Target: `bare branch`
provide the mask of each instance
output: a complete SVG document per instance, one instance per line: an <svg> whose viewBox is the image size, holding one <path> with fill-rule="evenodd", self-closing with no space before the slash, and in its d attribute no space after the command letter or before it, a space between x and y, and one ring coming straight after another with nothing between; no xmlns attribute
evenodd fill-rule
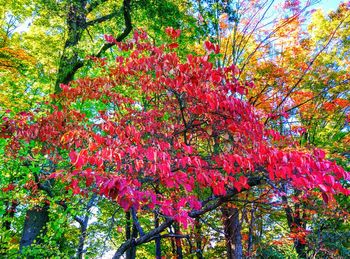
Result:
<svg viewBox="0 0 350 259"><path fill-rule="evenodd" d="M272 0L268 6L265 10L258 22L255 25L246 38L245 36L246 32L251 22L254 18L260 11L261 9L258 10L251 18L246 26L243 30L242 34L243 34L241 39L237 45L237 56L233 57L234 59L234 63L238 63L237 62L239 58L249 41L253 34L256 30L258 26L264 19L267 13L270 9L272 5L274 2L274 0ZM263 3L263 7L264 6L269 2L267 1ZM245 41L243 45L241 50L241 44L242 44L245 39ZM234 55L236 54L234 53L233 53Z"/></svg>
<svg viewBox="0 0 350 259"><path fill-rule="evenodd" d="M276 33L281 29L291 22L298 18L298 16L301 14L299 13L292 16L285 20L282 24L278 26L269 33L265 38L260 41L258 45L254 48L254 50L250 53L240 69L241 73L240 72L240 76L251 59L259 49L263 46L265 42L269 39ZM244 45L241 49L241 52L244 50L245 46ZM240 53L237 55L241 55L241 53Z"/></svg>
<svg viewBox="0 0 350 259"><path fill-rule="evenodd" d="M350 15L348 15L343 19L342 19L335 29L333 31L327 41L322 47L311 60L308 65L306 69L304 70L302 74L297 81L291 88L284 97L281 101L273 111L274 112L278 110L291 94L298 86L302 81L307 73L309 71L313 64L319 56L329 45L333 39L335 35L335 34L339 29L340 27L344 22ZM267 118L264 124L266 125L269 120L269 118Z"/></svg>

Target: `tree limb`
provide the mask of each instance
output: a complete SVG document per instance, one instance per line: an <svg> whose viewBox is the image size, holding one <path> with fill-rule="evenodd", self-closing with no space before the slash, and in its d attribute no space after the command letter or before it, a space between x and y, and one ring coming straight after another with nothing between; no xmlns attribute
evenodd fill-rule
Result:
<svg viewBox="0 0 350 259"><path fill-rule="evenodd" d="M101 4L106 2L109 0L96 0L94 1L89 5L87 9L87 13L90 13L97 7Z"/></svg>
<svg viewBox="0 0 350 259"><path fill-rule="evenodd" d="M133 223L136 227L137 231L139 232L140 236L143 236L144 234L144 232L140 224L134 208L133 206L131 209L131 214L133 219Z"/></svg>
<svg viewBox="0 0 350 259"><path fill-rule="evenodd" d="M335 29L333 31L329 37L327 41L322 47L310 61L307 67L303 72L297 81L291 88L284 97L281 101L276 107L273 111L272 113L276 112L282 105L293 92L303 80L308 71L310 70L313 64L317 59L322 52L327 48L333 39L336 33L344 22L350 15L348 15L343 19L342 19ZM269 118L267 118L264 123L265 126L269 120Z"/></svg>
<svg viewBox="0 0 350 259"><path fill-rule="evenodd" d="M230 201L231 198L235 195L239 193L239 191L235 188L231 190L227 192L228 193L224 196L218 197L217 201L206 206L205 206L200 210L194 210L190 212L189 213L188 215L192 218L196 218L204 214L217 208L223 204L224 203ZM248 179L248 185L252 187L261 184L262 180L262 177L252 177ZM245 189L241 190L242 191Z"/></svg>
<svg viewBox="0 0 350 259"><path fill-rule="evenodd" d="M117 16L117 12L114 12L103 16L90 21L86 23L86 27L87 27L97 24L107 21L111 19L116 16Z"/></svg>
<svg viewBox="0 0 350 259"><path fill-rule="evenodd" d="M116 252L113 257L113 259L117 259L121 257L129 248L143 244L149 242L153 240L163 231L174 223L175 221L173 218L167 217L165 222L158 227L150 231L139 238L135 239L136 238L131 238L121 245ZM200 210L194 210L188 213L189 217L193 218L197 218L206 213L215 209L224 203L228 201L235 195L240 192L235 188L227 192L227 195L218 197L216 202L205 206ZM255 186L261 184L262 177L251 177L248 181L249 186Z"/></svg>
<svg viewBox="0 0 350 259"><path fill-rule="evenodd" d="M123 12L125 24L125 26L124 30L116 39L117 42L121 42L124 38L126 38L131 31L132 29L131 14L131 10L130 1L132 0L124 0L123 3ZM93 55L96 57L101 57L101 56L104 52L116 44L114 43L105 43L100 49L97 54Z"/></svg>
<svg viewBox="0 0 350 259"><path fill-rule="evenodd" d="M115 259L119 259L130 247L139 245L150 241L157 235L170 226L174 221L173 219L168 219L158 227L150 231L141 237L137 239L132 238L128 240L120 246L112 258Z"/></svg>

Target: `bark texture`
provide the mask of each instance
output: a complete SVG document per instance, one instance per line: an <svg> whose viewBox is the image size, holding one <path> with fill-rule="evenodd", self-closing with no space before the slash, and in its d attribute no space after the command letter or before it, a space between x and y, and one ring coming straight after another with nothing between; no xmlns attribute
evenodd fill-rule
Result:
<svg viewBox="0 0 350 259"><path fill-rule="evenodd" d="M24 224L24 228L22 233L22 237L20 243L20 250L21 252L24 247L32 245L35 240L37 244L41 244L41 240L40 235L45 235L46 229L46 225L49 220L49 209L48 205L43 207L36 207L32 209L29 209L26 214L26 219Z"/></svg>
<svg viewBox="0 0 350 259"><path fill-rule="evenodd" d="M232 208L226 207L222 209L223 218L224 222L224 230L226 242L227 259L239 259L243 258L242 236L241 233L241 223L239 219L239 210L236 208Z"/></svg>

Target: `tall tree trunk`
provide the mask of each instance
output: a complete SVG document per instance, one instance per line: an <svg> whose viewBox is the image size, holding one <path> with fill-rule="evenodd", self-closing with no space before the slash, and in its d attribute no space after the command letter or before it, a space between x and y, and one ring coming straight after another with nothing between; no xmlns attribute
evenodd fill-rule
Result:
<svg viewBox="0 0 350 259"><path fill-rule="evenodd" d="M79 240L77 255L78 258L81 259L83 258L84 250L84 245L87 234L87 226L88 220L83 219L85 220L84 221L81 225L80 228L81 234Z"/></svg>
<svg viewBox="0 0 350 259"><path fill-rule="evenodd" d="M67 83L72 80L74 75L79 68L83 66L83 62L78 59L78 51L74 48L79 42L83 32L86 28L86 15L85 9L87 2L86 0L78 1L80 0L72 0L68 5L68 10L66 20L68 31L68 37L65 43L58 70L57 78L55 86L54 93L59 93L61 90L59 86L62 83ZM27 211L22 238L20 244L20 252L24 246L30 246L40 233L45 231L44 230L48 221L48 208L45 204L45 207Z"/></svg>
<svg viewBox="0 0 350 259"><path fill-rule="evenodd" d="M45 235L46 229L46 225L49 220L49 207L50 206L46 205L42 207L38 206L34 208L27 211L22 236L20 243L20 252L25 247L32 245L35 240L37 244L41 244L40 234Z"/></svg>
<svg viewBox="0 0 350 259"><path fill-rule="evenodd" d="M136 257L136 248L137 248L135 244L133 244L130 249L130 259L135 259ZM135 224L133 224L132 231L132 238L135 239L139 236L138 235L137 229Z"/></svg>
<svg viewBox="0 0 350 259"><path fill-rule="evenodd" d="M294 218L294 222L298 230L299 231L306 228L306 221L305 217L306 215L304 210L303 215L301 215L302 209L300 206L302 204L296 203L295 205L294 214L295 214ZM306 244L300 240L298 239L297 238L294 242L295 247L296 251L298 254L299 258L307 258L306 249Z"/></svg>
<svg viewBox="0 0 350 259"><path fill-rule="evenodd" d="M46 232L46 225L49 221L49 207L50 209L49 203L45 203L45 205L37 206L31 209L27 210L24 225L20 242L20 253L22 253L22 247L31 246L35 240L37 244L41 243L40 235L44 235ZM50 188L44 184L40 183L39 176L34 173L35 180L38 188L46 193L49 197L53 197L52 192Z"/></svg>
<svg viewBox="0 0 350 259"><path fill-rule="evenodd" d="M301 259L307 258L306 249L306 244L302 243L298 240L295 240L294 243L295 248L299 258L303 258Z"/></svg>
<svg viewBox="0 0 350 259"><path fill-rule="evenodd" d="M242 236L241 233L241 223L239 219L239 210L236 208L230 208L226 207L222 209L222 210L224 225L224 230L226 242L227 258L230 259L239 259L243 258Z"/></svg>
<svg viewBox="0 0 350 259"><path fill-rule="evenodd" d="M282 196L282 200L285 206L285 211L287 219L287 222L291 232L300 231L301 229L305 229L306 225L306 218L305 220L306 215L304 212L302 219L300 215L301 208L299 203L297 203L296 202L294 212L288 203L288 200L286 196ZM294 246L298 255L299 258L307 258L306 251L306 245L298 239L294 239Z"/></svg>
<svg viewBox="0 0 350 259"><path fill-rule="evenodd" d="M247 252L250 256L252 250L253 242L253 236L255 221L255 207L253 203L252 206L251 211L250 215L251 213L250 218L251 218L249 228L248 239Z"/></svg>
<svg viewBox="0 0 350 259"><path fill-rule="evenodd" d="M161 238L159 237L158 236L155 240L155 249L156 259L161 259ZM155 228L158 228L159 226L159 218L157 212L154 213L155 224Z"/></svg>
<svg viewBox="0 0 350 259"><path fill-rule="evenodd" d="M82 219L78 216L75 217L75 219L80 225L80 234L78 248L77 253L77 257L80 259L82 259L85 252L84 249L85 242L87 234L88 223L90 215L90 210L94 205L97 195L95 194L93 194L86 206L86 210L85 215Z"/></svg>
<svg viewBox="0 0 350 259"><path fill-rule="evenodd" d="M79 51L81 51L78 46L84 31L90 27L112 19L113 17L117 16L117 12L113 12L91 21L87 21L87 16L98 4L96 0L95 3L90 3L89 8L86 8L88 0L72 0L68 7L68 12L66 17L67 29L67 37L59 65L56 82L55 83L55 93L61 92L60 83L66 84L73 80L74 76L78 70L85 65L83 58L78 56ZM116 37L116 41L120 42L121 41L128 36L132 29L131 16L131 6L130 4L131 0L124 0L122 10L124 18L125 26L124 30ZM112 43L105 43L97 53L91 53L90 56L100 57L107 50L115 44Z"/></svg>
<svg viewBox="0 0 350 259"><path fill-rule="evenodd" d="M4 215L4 217L8 217L12 219L14 216L18 203L16 200L14 200L10 203L11 202L6 202L6 211ZM6 230L10 230L11 228L11 221L8 219L7 218L3 224Z"/></svg>
<svg viewBox="0 0 350 259"><path fill-rule="evenodd" d="M80 1L74 0L69 4L66 20L68 30L67 31L67 38L64 47L62 55L60 59L56 83L55 88L55 93L59 93L61 90L59 86L62 83L66 84L73 80L73 76L79 68L83 66L83 61L79 59L78 54L78 50L76 47L80 40L84 31L87 27L86 16L87 14L85 10L87 0Z"/></svg>
<svg viewBox="0 0 350 259"><path fill-rule="evenodd" d="M196 219L195 224L195 231L196 249L196 254L198 259L204 259L203 255L202 244L202 233L201 224L199 219Z"/></svg>
<svg viewBox="0 0 350 259"><path fill-rule="evenodd" d="M127 220L126 227L126 240L133 240L131 239L137 238L137 229L135 225L136 224L131 224L131 214L128 210L128 212L126 212L126 222ZM126 259L135 259L136 257L136 246L131 241L131 245L130 247L126 252ZM132 230L131 228L132 225Z"/></svg>
<svg viewBox="0 0 350 259"><path fill-rule="evenodd" d="M128 211L125 216L126 216L126 240L132 239L131 238L131 213ZM130 256L130 250L129 248L126 252L126 258L128 259L132 258Z"/></svg>
<svg viewBox="0 0 350 259"><path fill-rule="evenodd" d="M181 238L176 238L175 242L176 244L176 258L178 259L182 259L183 257L182 247L182 243ZM175 234L180 235L181 233L180 234L180 229L178 223L175 223L174 226Z"/></svg>

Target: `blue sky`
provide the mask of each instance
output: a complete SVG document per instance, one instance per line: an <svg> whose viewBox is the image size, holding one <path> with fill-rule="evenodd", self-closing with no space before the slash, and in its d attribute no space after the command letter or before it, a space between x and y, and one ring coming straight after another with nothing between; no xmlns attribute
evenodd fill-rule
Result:
<svg viewBox="0 0 350 259"><path fill-rule="evenodd" d="M315 8L321 8L327 12L329 11L333 11L336 10L337 6L341 3L345 1L342 0L321 0L319 4L315 5Z"/></svg>

